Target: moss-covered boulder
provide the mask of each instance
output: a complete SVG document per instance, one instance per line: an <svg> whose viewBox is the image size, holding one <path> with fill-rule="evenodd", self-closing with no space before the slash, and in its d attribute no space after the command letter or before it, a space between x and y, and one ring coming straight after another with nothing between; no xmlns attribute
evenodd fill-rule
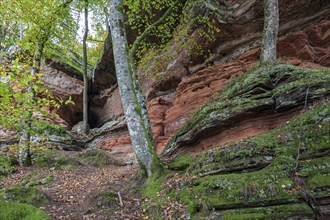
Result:
<svg viewBox="0 0 330 220"><path fill-rule="evenodd" d="M89 165L96 167L102 167L112 165L125 165L124 163L118 160L117 160L111 156L106 152L102 150L98 149L89 149L91 150L87 150L79 154L79 157L82 162Z"/></svg>
<svg viewBox="0 0 330 220"><path fill-rule="evenodd" d="M33 159L34 163L40 166L55 169L76 168L82 165L80 161L75 158L71 158L67 156L60 153L60 151L54 150L43 150L45 151L36 152L34 155Z"/></svg>

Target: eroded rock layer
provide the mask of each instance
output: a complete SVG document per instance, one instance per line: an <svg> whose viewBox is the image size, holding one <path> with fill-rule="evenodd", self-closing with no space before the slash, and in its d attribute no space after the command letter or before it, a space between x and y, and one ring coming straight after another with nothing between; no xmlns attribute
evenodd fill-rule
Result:
<svg viewBox="0 0 330 220"><path fill-rule="evenodd" d="M214 97L216 93L222 90L234 79L243 74L257 63L259 58L259 48L263 25L262 0L248 1L240 1L212 2L220 7L223 13L218 15L217 24L221 31L217 34L215 42L211 44L197 40L205 50L210 49L209 58L205 60L195 57L185 50L176 51L176 42L168 42L174 48L172 52L176 55L166 67L166 72L159 72L153 77L140 76L143 90L148 100L148 107L158 153L162 152L165 146L173 135L182 126L204 105L210 102ZM284 62L307 68L330 67L330 31L330 21L328 15L330 11L330 2L322 0L314 1L309 0L299 1L289 1L281 0L280 5L281 16L280 33L278 44L278 57ZM123 112L115 77L112 59L111 42L108 38L101 58L94 73L91 89L90 115L92 127L100 127L109 121L122 120ZM284 123L299 112L302 106L295 106L294 108L281 112L263 116L255 115L242 121L233 122L217 135L210 135L204 139L199 140L200 145L192 151L199 151L210 148L215 145L256 135L263 133ZM81 89L82 82L73 77L65 80L78 87L73 92L71 87L62 88L65 82L58 84L57 79L49 83L56 92L58 87L63 96L71 95L76 103L75 107L70 106L62 107L59 112L71 127L80 120L82 115ZM85 144L110 150L113 148L120 149L121 146L127 150L129 145L128 132L113 132L98 138L99 141Z"/></svg>

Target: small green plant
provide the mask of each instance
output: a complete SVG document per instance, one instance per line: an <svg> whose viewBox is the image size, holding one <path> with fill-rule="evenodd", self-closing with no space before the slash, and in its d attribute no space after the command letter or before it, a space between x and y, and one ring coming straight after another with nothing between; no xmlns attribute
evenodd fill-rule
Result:
<svg viewBox="0 0 330 220"><path fill-rule="evenodd" d="M15 157L11 155L0 154L0 176L2 175L6 175L11 173L15 171L16 170L14 166L14 165L17 161Z"/></svg>

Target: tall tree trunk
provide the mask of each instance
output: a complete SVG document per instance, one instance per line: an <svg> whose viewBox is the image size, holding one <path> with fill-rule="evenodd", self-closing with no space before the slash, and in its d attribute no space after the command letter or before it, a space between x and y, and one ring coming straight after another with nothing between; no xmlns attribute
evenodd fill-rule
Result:
<svg viewBox="0 0 330 220"><path fill-rule="evenodd" d="M24 40L23 39L23 24L21 20L20 22L20 41Z"/></svg>
<svg viewBox="0 0 330 220"><path fill-rule="evenodd" d="M264 27L261 51L261 63L275 64L276 60L276 46L279 24L279 9L278 0L264 0Z"/></svg>
<svg viewBox="0 0 330 220"><path fill-rule="evenodd" d="M139 92L135 91L135 86L138 84L134 83L130 63L133 61L129 59L127 41L122 13L123 9L123 5L122 0L111 0L110 5L110 15L109 19L111 31L113 46L117 79L122 103L124 108L125 115L128 128L133 147L135 151L138 161L140 164L142 169L147 173L148 177L155 175L159 175L163 168L160 160L155 151L153 140L147 129L148 125L145 124L145 118L143 114L146 110L140 105L139 98Z"/></svg>
<svg viewBox="0 0 330 220"><path fill-rule="evenodd" d="M32 165L31 152L30 154L31 142L31 134L32 128L33 112L29 110L27 117L24 123L25 123L24 128L23 134L21 135L20 146L21 144L19 155L19 164L22 166L28 166ZM32 68L31 72L31 76L36 76L36 74L40 72L41 60L43 50L44 46L44 43L40 43L38 46L34 59L33 67ZM32 81L27 88L29 95L30 93L30 99L34 99L35 95L34 91L32 87Z"/></svg>
<svg viewBox="0 0 330 220"><path fill-rule="evenodd" d="M88 0L85 0L84 12L85 22L85 30L83 38L83 79L84 83L83 100L83 130L84 134L88 134L89 133L88 114L88 89L89 85L87 73L87 45L88 29L89 31L88 24Z"/></svg>

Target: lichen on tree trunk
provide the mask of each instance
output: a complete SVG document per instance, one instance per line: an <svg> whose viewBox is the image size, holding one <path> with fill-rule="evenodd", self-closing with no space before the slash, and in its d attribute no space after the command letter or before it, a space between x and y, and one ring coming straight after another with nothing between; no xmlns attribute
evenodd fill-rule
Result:
<svg viewBox="0 0 330 220"><path fill-rule="evenodd" d="M117 79L121 99L131 140L135 152L142 169L146 171L148 177L158 175L162 169L162 165L160 160L156 154L154 147L152 136L148 130L149 125L145 121L146 117L144 115L146 112L145 106L141 104L139 99L140 93L139 88L136 88L137 84L134 80L132 75L131 62L132 62L127 52L128 50L126 34L125 32L122 12L123 6L122 0L112 0L110 6L110 15L109 19L112 37L113 46Z"/></svg>
<svg viewBox="0 0 330 220"><path fill-rule="evenodd" d="M84 1L85 5L84 8L85 26L85 30L83 38L83 79L84 83L83 98L83 133L85 134L89 134L88 114L88 88L89 86L87 72L87 47L88 27L88 0L86 0Z"/></svg>
<svg viewBox="0 0 330 220"><path fill-rule="evenodd" d="M262 63L274 64L276 61L276 46L279 24L279 9L278 0L264 0L264 30L262 42L261 52L261 56L260 58Z"/></svg>

